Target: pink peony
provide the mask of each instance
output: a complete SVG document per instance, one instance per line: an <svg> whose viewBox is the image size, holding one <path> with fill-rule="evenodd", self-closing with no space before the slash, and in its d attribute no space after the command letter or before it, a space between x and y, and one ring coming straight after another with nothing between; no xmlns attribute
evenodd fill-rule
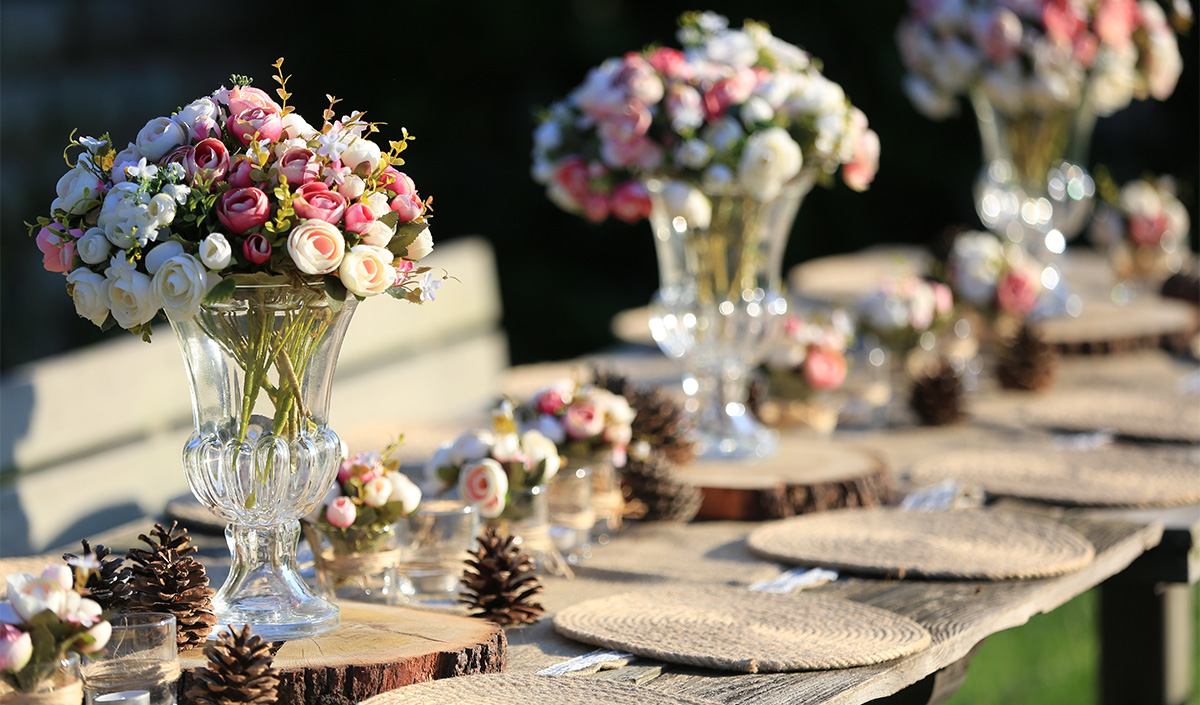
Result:
<svg viewBox="0 0 1200 705"><path fill-rule="evenodd" d="M268 93L260 89L247 86L236 86L228 92L228 105L230 114L235 115L252 108L270 108L277 112L281 112L280 106L271 99Z"/></svg>
<svg viewBox="0 0 1200 705"><path fill-rule="evenodd" d="M36 245L43 254L43 266L47 271L61 273L65 275L71 271L75 253L75 240L83 236L83 231L76 229L66 230L63 225L56 223L41 229L36 237Z"/></svg>
<svg viewBox="0 0 1200 705"><path fill-rule="evenodd" d="M1153 216L1141 215L1131 216L1129 222L1129 237L1136 245L1144 247L1154 247L1158 245L1169 228L1169 222L1167 217L1163 212Z"/></svg>
<svg viewBox="0 0 1200 705"><path fill-rule="evenodd" d="M1032 271L1019 268L1013 268L1005 272L997 283L996 296L996 303L1001 311L1012 316L1022 318L1034 310L1037 304L1040 293L1040 287Z"/></svg>
<svg viewBox="0 0 1200 705"><path fill-rule="evenodd" d="M651 209L651 201L648 193L641 183L635 180L630 180L623 183L613 191L610 201L612 214L619 219L627 223L635 223L649 216Z"/></svg>
<svg viewBox="0 0 1200 705"><path fill-rule="evenodd" d="M278 159L277 165L280 176L286 178L288 184L292 186L299 186L319 180L321 167L313 151L302 147L294 147L286 150Z"/></svg>
<svg viewBox="0 0 1200 705"><path fill-rule="evenodd" d="M272 246L261 233L253 233L243 242L243 254L246 259L254 264L261 264L270 259L272 251Z"/></svg>
<svg viewBox="0 0 1200 705"><path fill-rule="evenodd" d="M209 138L200 142L190 149L182 163L187 171L189 183L194 185L199 178L214 183L225 178L230 166L230 156L227 148L221 140Z"/></svg>
<svg viewBox="0 0 1200 705"><path fill-rule="evenodd" d="M300 218L321 220L335 225L342 219L346 206L346 198L335 191L331 191L323 182L313 181L302 186L294 192L292 205L295 212Z"/></svg>
<svg viewBox="0 0 1200 705"><path fill-rule="evenodd" d="M1049 38L1061 46L1073 46L1078 35L1087 31L1087 19L1085 9L1070 0L1046 0L1042 10L1042 23Z"/></svg>
<svg viewBox="0 0 1200 705"><path fill-rule="evenodd" d="M254 187L234 189L223 194L217 202L217 219L234 234L242 234L265 223L270 218L270 205L267 195L259 189Z"/></svg>
<svg viewBox="0 0 1200 705"><path fill-rule="evenodd" d="M824 347L814 346L810 348L803 364L803 373L806 382L811 389L818 391L829 391L839 388L844 382L847 371L847 365L844 355L838 350Z"/></svg>
<svg viewBox="0 0 1200 705"><path fill-rule="evenodd" d="M326 507L326 519L332 526L340 528L347 528L353 525L357 515L357 511L351 497L342 496L337 498Z"/></svg>

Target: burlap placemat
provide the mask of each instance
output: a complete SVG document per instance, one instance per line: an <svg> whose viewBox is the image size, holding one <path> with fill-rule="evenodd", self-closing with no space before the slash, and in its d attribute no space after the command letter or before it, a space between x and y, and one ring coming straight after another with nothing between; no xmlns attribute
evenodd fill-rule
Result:
<svg viewBox="0 0 1200 705"><path fill-rule="evenodd" d="M978 486L992 494L1080 506L1149 507L1188 504L1200 501L1200 460L1194 450L1125 448L1108 447L1098 450L964 450L927 458L915 463L909 471L910 479L917 485L932 484L951 477L964 484Z"/></svg>
<svg viewBox="0 0 1200 705"><path fill-rule="evenodd" d="M996 580L1047 577L1077 570L1094 560L1094 548L1082 535L1049 519L984 510L963 510L932 512L911 512L890 508L838 510L795 517L767 524L750 533L747 544L757 555L791 564L819 566L844 571L901 578L910 577Z"/></svg>
<svg viewBox="0 0 1200 705"><path fill-rule="evenodd" d="M554 616L554 629L570 639L674 663L740 672L778 672L834 669L874 664L906 656L928 646L931 638L926 629L912 620L881 609L836 598L806 594L779 594L719 586L701 586L626 593L586 601L565 609Z"/></svg>
<svg viewBox="0 0 1200 705"><path fill-rule="evenodd" d="M488 674L454 677L410 685L380 694L362 702L361 705L456 705L467 703L474 705L614 705L622 704L669 705L713 705L713 701L702 700L667 694L647 688L596 678L573 676L555 676Z"/></svg>
<svg viewBox="0 0 1200 705"><path fill-rule="evenodd" d="M1116 435L1132 438L1200 443L1200 395L1160 394L1122 389L1087 389L1061 392L1030 403L1024 410L1024 419L1035 426L1072 431L1110 431Z"/></svg>

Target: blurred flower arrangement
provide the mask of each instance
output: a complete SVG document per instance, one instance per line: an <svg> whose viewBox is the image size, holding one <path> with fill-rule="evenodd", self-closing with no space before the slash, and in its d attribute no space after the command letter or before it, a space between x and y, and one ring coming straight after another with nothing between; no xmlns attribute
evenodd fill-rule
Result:
<svg viewBox="0 0 1200 705"><path fill-rule="evenodd" d="M994 322L998 317L1004 316L1016 321L1022 321L1034 312L1043 293L1039 267L1018 247L1010 243L1004 243L995 235L988 232L970 231L959 234L955 239L948 257L946 278L955 295L956 300L968 306L981 316Z"/></svg>
<svg viewBox="0 0 1200 705"><path fill-rule="evenodd" d="M543 486L552 479L561 466L561 459L555 442L535 428L518 429L513 403L506 401L493 414L493 428L472 430L464 433L452 442L444 443L424 467L430 494L442 494L456 487L460 500L477 506L480 516L489 519L523 519L528 508L516 496Z"/></svg>
<svg viewBox="0 0 1200 705"><path fill-rule="evenodd" d="M874 335L888 348L898 351L908 351L916 347L924 334L937 331L951 320L953 309L953 298L950 288L940 282L933 282L912 274L886 276L875 289L860 302L859 319L859 330Z"/></svg>
<svg viewBox="0 0 1200 705"><path fill-rule="evenodd" d="M399 470L399 460L391 457L398 446L398 442L378 451L360 452L342 462L339 467L337 481L324 505L316 514L314 522L339 552L359 553L371 550L374 543L399 519L416 511L422 499L421 489Z"/></svg>
<svg viewBox="0 0 1200 705"><path fill-rule="evenodd" d="M1000 113L1049 112L1087 104L1094 113L1106 116L1127 106L1133 98L1163 100L1172 95L1183 66L1175 33L1159 0L912 0L908 12L897 29L897 43L908 72L903 87L916 108L929 117L939 120L958 112L956 97L978 88ZM1173 13L1177 26L1186 27L1192 18L1188 0L1174 0Z"/></svg>
<svg viewBox="0 0 1200 705"><path fill-rule="evenodd" d="M827 321L791 315L785 323L785 340L773 350L765 363L771 395L787 399L807 399L814 395L838 390L846 380L847 370L846 352L854 339L854 325L848 313L840 309L834 311Z"/></svg>
<svg viewBox="0 0 1200 705"><path fill-rule="evenodd" d="M98 559L90 555L71 560L72 566L58 565L47 567L39 578L27 573L16 573L7 577L7 602L0 602L0 680L18 692L27 693L43 689L57 674L62 660L72 654L88 655L102 651L111 636L111 625L103 618L101 605L82 595L75 586L84 586L93 572L100 569Z"/></svg>
<svg viewBox="0 0 1200 705"><path fill-rule="evenodd" d="M1107 202L1093 219L1090 233L1094 243L1107 250L1118 279L1163 279L1181 269L1188 254L1187 237L1191 223L1186 208L1177 197L1174 179L1168 176L1156 177L1148 176L1128 182L1118 190L1111 182L1101 182L1101 192Z"/></svg>
<svg viewBox="0 0 1200 705"><path fill-rule="evenodd" d="M109 137L72 139L64 155L70 169L59 181L50 214L30 225L47 270L64 274L78 313L104 329L115 324L150 339L150 322L161 308L173 320L191 319L202 304L229 299L238 284L323 284L330 297L343 301L348 292L359 298L385 293L419 303L432 298L440 280L415 263L433 250L428 222L431 199L421 199L411 178L396 169L412 136L402 129L403 140L391 141L386 152L370 138L382 123L370 123L356 110L336 121L333 97L318 130L292 109L281 59L275 64L278 102L244 76L233 76L233 87L196 99L171 115L151 119L123 149ZM73 148L83 149L73 162L69 155Z"/></svg>
<svg viewBox="0 0 1200 705"><path fill-rule="evenodd" d="M633 432L632 425L636 412L625 397L594 384L580 385L570 380L562 380L540 391L527 403L516 408L517 417L525 427L535 429L556 444L561 455L588 460L600 454L610 454L614 468L624 467Z"/></svg>
<svg viewBox="0 0 1200 705"><path fill-rule="evenodd" d="M829 176L841 166L844 183L857 190L865 190L874 178L879 160L879 141L862 112L850 104L840 86L821 75L818 62L807 53L773 35L765 24L748 20L741 29L729 28L727 18L710 12L689 12L680 16L678 38L683 50L659 46L609 59L590 71L583 84L544 113L534 134L532 178L547 187L547 196L563 209L599 223L611 215L631 224L649 216L652 205L644 181L655 177L678 182L664 193L668 206L701 224L712 208L704 194L742 192L759 201L769 201L804 168Z"/></svg>

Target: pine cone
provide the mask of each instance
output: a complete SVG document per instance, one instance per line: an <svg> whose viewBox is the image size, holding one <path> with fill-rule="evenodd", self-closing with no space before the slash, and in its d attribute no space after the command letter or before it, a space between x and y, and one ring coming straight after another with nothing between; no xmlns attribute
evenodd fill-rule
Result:
<svg viewBox="0 0 1200 705"><path fill-rule="evenodd" d="M238 630L232 630L221 633L216 642L203 650L208 663L193 672L194 683L186 693L187 698L198 705L232 705L245 703L265 705L277 702L278 672L273 666L273 654L269 644L253 633L247 625Z"/></svg>
<svg viewBox="0 0 1200 705"><path fill-rule="evenodd" d="M614 373L595 370L596 385L625 397L636 414L631 426L633 441L643 441L649 444L655 452L664 453L675 465L685 465L695 457L695 448L690 436L692 425L690 417L672 394L661 386L639 387L634 385L625 377Z"/></svg>
<svg viewBox="0 0 1200 705"><path fill-rule="evenodd" d="M921 423L927 425L947 425L961 420L965 415L963 411L963 392L961 379L948 362L943 361L933 372L922 376L915 381L910 400L910 406L917 415Z"/></svg>
<svg viewBox="0 0 1200 705"><path fill-rule="evenodd" d="M532 602L531 598L543 591L544 587L535 572L535 566L531 557L514 544L514 536L501 536L494 527L489 526L484 535L478 538L478 546L469 559L461 581L468 595L459 600L475 611L470 616L486 619L504 626L538 621L544 609L540 603Z"/></svg>
<svg viewBox="0 0 1200 705"><path fill-rule="evenodd" d="M653 454L644 460L629 459L622 471L622 480L627 492L628 505L642 510L640 518L651 521L658 520L687 522L693 519L699 510L703 496L699 488L683 483L676 477L675 466L662 454Z"/></svg>
<svg viewBox="0 0 1200 705"><path fill-rule="evenodd" d="M1054 382L1058 359L1058 355L1053 346L1045 342L1042 336L1028 325L1024 325L1014 339L1004 347L997 369L998 380L1004 388L1036 391L1048 388Z"/></svg>
<svg viewBox="0 0 1200 705"><path fill-rule="evenodd" d="M208 587L209 582L204 567L189 555L195 551L186 530L173 523L169 531L156 523L150 538L140 534L139 539L147 544L151 550L132 549L128 557L134 564L132 568L132 597L129 608L133 612L168 612L175 615L177 622L177 644L181 650L197 646L203 643L217 621L212 611L213 590Z"/></svg>
<svg viewBox="0 0 1200 705"><path fill-rule="evenodd" d="M132 595L130 586L131 570L124 566L124 558L119 556L108 558L111 552L107 547L97 544L94 549L85 538L82 543L84 557L93 555L100 564L100 569L92 574L81 593L97 602L104 611L118 613L126 611ZM71 561L79 557L68 553L63 555L64 560Z"/></svg>

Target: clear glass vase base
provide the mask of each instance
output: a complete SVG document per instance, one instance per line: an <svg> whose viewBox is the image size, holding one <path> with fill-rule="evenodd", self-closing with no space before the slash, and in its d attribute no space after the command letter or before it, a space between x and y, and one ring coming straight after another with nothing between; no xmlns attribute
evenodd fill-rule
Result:
<svg viewBox="0 0 1200 705"><path fill-rule="evenodd" d="M696 434L696 449L698 457L703 460L747 460L774 456L778 451L779 437L777 432L752 422L744 424L737 432L707 433L702 431Z"/></svg>
<svg viewBox="0 0 1200 705"><path fill-rule="evenodd" d="M221 632L230 627L239 628L245 624L249 624L253 633L270 642L283 641L316 637L335 631L340 625L340 610L334 605L326 603L330 609L308 614L297 614L271 608L259 609L245 608L232 610L215 608L219 623L208 636L209 641L215 640Z"/></svg>

